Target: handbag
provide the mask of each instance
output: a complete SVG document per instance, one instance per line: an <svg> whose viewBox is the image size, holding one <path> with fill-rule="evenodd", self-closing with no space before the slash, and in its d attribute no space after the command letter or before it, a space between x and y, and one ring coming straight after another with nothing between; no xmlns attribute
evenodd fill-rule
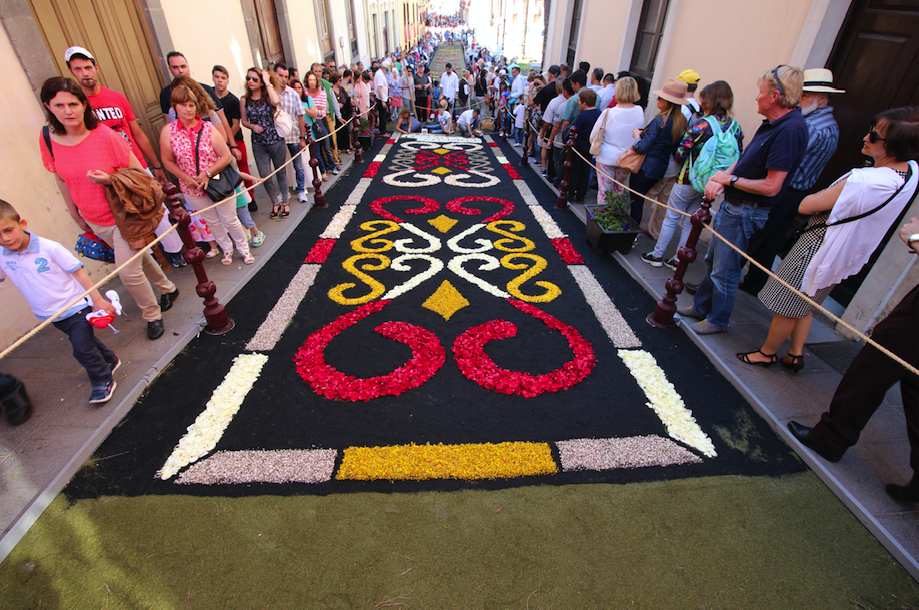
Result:
<svg viewBox="0 0 919 610"><path fill-rule="evenodd" d="M632 173L638 173L640 170L645 160L646 154L639 154L631 147L630 147L624 151L617 161L616 166Z"/></svg>
<svg viewBox="0 0 919 610"><path fill-rule="evenodd" d="M106 263L115 263L114 249L91 231L82 234L78 236L74 250L81 256Z"/></svg>
<svg viewBox="0 0 919 610"><path fill-rule="evenodd" d="M604 109L598 119L600 126L598 131L595 136L591 141L591 145L589 151L592 156L596 156L600 154L605 132L605 126L607 118L607 114L608 110Z"/></svg>
<svg viewBox="0 0 919 610"><path fill-rule="evenodd" d="M275 129L279 137L284 138L288 137L293 132L293 120L289 113L281 107L279 106L275 109L274 116Z"/></svg>
<svg viewBox="0 0 919 610"><path fill-rule="evenodd" d="M204 190L209 199L216 203L235 195L236 188L242 183L242 179L237 170L230 163L220 172L211 177L208 182L207 186ZM195 150L195 157L196 175L200 174L199 157L199 147L202 134L204 130L202 126L197 135Z"/></svg>

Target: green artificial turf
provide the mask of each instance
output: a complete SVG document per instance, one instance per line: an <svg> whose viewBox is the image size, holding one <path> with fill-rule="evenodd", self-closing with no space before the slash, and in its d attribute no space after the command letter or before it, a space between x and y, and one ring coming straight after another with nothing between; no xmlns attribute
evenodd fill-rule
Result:
<svg viewBox="0 0 919 610"><path fill-rule="evenodd" d="M899 609L919 605L919 586L812 473L772 477L727 476L620 485L535 486L486 491L241 498L176 496L108 497L69 504L60 495L0 567L0 605L4 608L434 608L638 608Z"/></svg>

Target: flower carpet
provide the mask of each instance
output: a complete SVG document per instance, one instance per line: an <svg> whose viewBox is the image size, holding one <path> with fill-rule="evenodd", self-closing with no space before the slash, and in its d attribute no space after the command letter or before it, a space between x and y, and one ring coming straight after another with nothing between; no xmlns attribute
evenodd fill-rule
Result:
<svg viewBox="0 0 919 610"><path fill-rule="evenodd" d="M583 227L570 213L553 209L555 197L529 169L512 167L499 145L491 140L416 135L386 141L346 176L329 196L330 209L312 211L277 253L227 306L237 328L223 337L199 336L154 383L97 452L107 457L82 470L64 491L71 499L111 495L180 494L225 496L323 494L358 491L403 491L495 488L533 484L619 483L722 475L779 475L802 471L804 466L681 332L656 330L643 322L655 302L608 257L592 254L583 238Z"/></svg>

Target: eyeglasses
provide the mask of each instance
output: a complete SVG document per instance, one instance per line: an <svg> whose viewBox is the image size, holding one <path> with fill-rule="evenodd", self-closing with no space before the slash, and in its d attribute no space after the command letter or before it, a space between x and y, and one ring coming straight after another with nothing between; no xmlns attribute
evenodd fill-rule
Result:
<svg viewBox="0 0 919 610"><path fill-rule="evenodd" d="M870 143L875 143L879 141L886 141L886 138L881 138L879 133L875 129L871 129L868 133L868 138Z"/></svg>
<svg viewBox="0 0 919 610"><path fill-rule="evenodd" d="M777 70L782 67L787 67L787 65L783 64L773 69L772 72L776 81L780 95L780 97L784 95L782 84L778 74Z"/></svg>
<svg viewBox="0 0 919 610"><path fill-rule="evenodd" d="M260 78L259 77L255 77L247 76L246 79L247 81L256 82L260 82Z"/></svg>

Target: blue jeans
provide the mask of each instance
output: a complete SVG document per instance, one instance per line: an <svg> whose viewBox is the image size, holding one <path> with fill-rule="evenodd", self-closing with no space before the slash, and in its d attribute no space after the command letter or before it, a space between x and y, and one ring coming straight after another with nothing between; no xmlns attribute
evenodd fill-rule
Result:
<svg viewBox="0 0 919 610"><path fill-rule="evenodd" d="M110 364L117 359L116 355L95 336L93 326L85 319L85 315L91 312L91 308L87 307L65 319L53 322L57 328L67 334L72 345L74 358L85 368L93 388L107 385L112 379Z"/></svg>
<svg viewBox="0 0 919 610"><path fill-rule="evenodd" d="M296 190L298 194L306 191L305 173L303 163L303 157L309 153L307 152L293 160L296 179ZM292 158L300 152L299 143L286 143L286 145Z"/></svg>
<svg viewBox="0 0 919 610"><path fill-rule="evenodd" d="M708 272L699 286L692 309L711 325L717 328L727 328L730 322L743 262L742 257L721 240L713 236L706 260ZM749 238L765 225L769 212L769 208L754 208L750 206L733 204L725 200L715 217L712 228L742 251L746 251Z"/></svg>
<svg viewBox="0 0 919 610"><path fill-rule="evenodd" d="M522 145L524 142L524 133L523 128L519 128L515 126L514 129L514 138L516 143Z"/></svg>

